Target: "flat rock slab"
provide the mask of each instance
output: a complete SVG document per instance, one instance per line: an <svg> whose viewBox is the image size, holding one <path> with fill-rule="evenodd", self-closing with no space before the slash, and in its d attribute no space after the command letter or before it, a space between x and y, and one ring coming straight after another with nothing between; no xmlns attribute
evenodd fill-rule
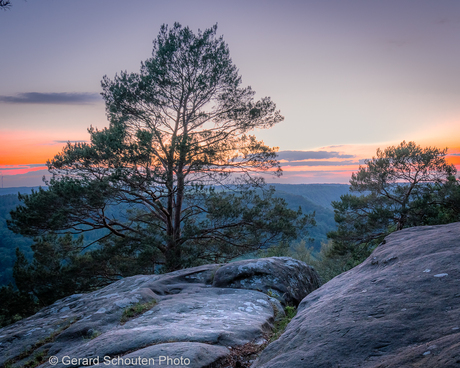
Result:
<svg viewBox="0 0 460 368"><path fill-rule="evenodd" d="M274 311L268 297L264 294L248 290L220 289L210 288L191 295L185 295L179 294L162 301L151 310L123 325L117 326L84 344L79 344L71 350L68 346L50 349L49 354L60 358L64 356L71 356L103 359L107 356L120 356L143 347L164 342L197 342L223 346L238 346L262 337L271 330L274 315Z"/></svg>
<svg viewBox="0 0 460 368"><path fill-rule="evenodd" d="M217 364L230 354L230 350L224 347L200 343L182 342L172 343L154 345L123 356L111 358L108 357L103 360L93 361L93 367L98 366L109 366L121 368L130 367L134 367L139 368L149 366L173 367L177 368L180 367L195 368L210 367Z"/></svg>
<svg viewBox="0 0 460 368"><path fill-rule="evenodd" d="M202 266L161 275L136 276L123 279L95 292L70 296L56 302L35 315L0 330L0 366L12 361L14 367L22 366L41 353L44 357L42 367L69 367L98 366L111 366L103 363L114 361L129 366L145 366L145 360L134 362L130 358L156 359L154 364L165 366L180 366L187 358L189 363L182 366L199 368L211 366L231 353L231 347L240 346L250 342L261 341L271 331L275 317L284 314L282 306L278 300L262 292L248 288L214 287L213 282L218 271L223 265ZM123 323L122 318L124 311L130 306L152 302L156 301L151 309ZM291 271L290 260L284 258L285 268ZM47 359L51 356L56 357L57 364L50 364ZM159 357L171 357L170 361L161 361ZM271 263L270 259L264 259L265 263ZM297 294L286 298L298 298ZM285 285L286 290L290 290L289 285ZM248 276L243 272L241 278ZM283 272L281 265L278 272Z"/></svg>
<svg viewBox="0 0 460 368"><path fill-rule="evenodd" d="M460 367L460 222L446 225L411 228L393 233L387 237L364 263L345 273L340 275L307 296L300 304L297 315L290 323L280 339L269 345L254 364L252 368L297 367L327 368L342 367L380 367L416 367L433 368Z"/></svg>

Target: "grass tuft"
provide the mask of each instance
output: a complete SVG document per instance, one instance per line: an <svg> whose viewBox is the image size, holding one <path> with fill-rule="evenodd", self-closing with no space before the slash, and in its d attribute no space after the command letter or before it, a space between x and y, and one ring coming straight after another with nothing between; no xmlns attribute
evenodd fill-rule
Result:
<svg viewBox="0 0 460 368"><path fill-rule="evenodd" d="M294 318L297 312L296 308L291 306L286 306L285 309L285 316L279 320L275 322L274 328L272 334L270 338L270 343L278 339L280 336L285 330L290 321Z"/></svg>
<svg viewBox="0 0 460 368"><path fill-rule="evenodd" d="M132 319L144 313L152 308L157 304L157 303L156 299L146 303L138 303L128 307L125 309L121 318L121 323L123 324Z"/></svg>

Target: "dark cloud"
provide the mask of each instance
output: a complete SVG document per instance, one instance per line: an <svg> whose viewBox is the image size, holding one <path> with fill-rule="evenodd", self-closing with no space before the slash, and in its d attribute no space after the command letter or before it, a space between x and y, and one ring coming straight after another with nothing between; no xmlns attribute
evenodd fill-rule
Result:
<svg viewBox="0 0 460 368"><path fill-rule="evenodd" d="M102 97L97 93L48 93L30 92L25 93L20 93L14 96L0 96L0 102L8 103L31 104L85 104L97 102L101 101Z"/></svg>
<svg viewBox="0 0 460 368"><path fill-rule="evenodd" d="M295 161L313 159L320 159L341 158L346 159L355 157L354 155L342 154L338 152L334 151L330 152L326 151L279 151L278 154L278 159L283 160L291 161Z"/></svg>
<svg viewBox="0 0 460 368"><path fill-rule="evenodd" d="M281 163L281 166L333 166L337 166L354 165L358 164L358 162L350 160L340 161L321 161L317 160L315 161L300 161L284 163Z"/></svg>

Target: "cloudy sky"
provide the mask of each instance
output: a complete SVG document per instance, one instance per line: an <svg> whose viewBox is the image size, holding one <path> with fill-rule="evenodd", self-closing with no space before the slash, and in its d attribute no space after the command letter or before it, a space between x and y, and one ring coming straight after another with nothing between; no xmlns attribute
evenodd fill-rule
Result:
<svg viewBox="0 0 460 368"><path fill-rule="evenodd" d="M47 174L43 164L61 150L66 141L84 141L88 139L87 129L90 125L100 128L107 126L100 84L104 74L111 78L120 71L138 72L141 62L151 56L152 42L163 23L172 25L176 21L197 31L218 24L218 31L228 43L233 61L243 77L243 84L252 86L258 97L270 96L285 117L285 121L269 130L254 133L267 144L279 147L284 173L279 183L346 183L363 159L372 157L376 149L398 144L403 140L415 142L423 146L449 147L450 161L460 165L460 4L459 0L387 0L383 1L355 0L304 1L170 0L96 0L13 0L11 9L0 12L0 169L6 187L40 185L42 176Z"/></svg>

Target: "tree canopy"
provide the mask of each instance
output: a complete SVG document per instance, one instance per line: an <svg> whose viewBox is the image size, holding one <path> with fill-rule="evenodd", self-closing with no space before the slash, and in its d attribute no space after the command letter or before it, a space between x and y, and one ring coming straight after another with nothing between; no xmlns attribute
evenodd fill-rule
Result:
<svg viewBox="0 0 460 368"><path fill-rule="evenodd" d="M111 79L105 76L102 82L103 94L110 126L103 129L89 128L90 143L70 143L47 164L53 176L47 189L20 196L24 204L11 213L10 228L19 233L35 236L45 234L50 231L80 233L96 230L104 230L102 238L115 244L117 238L129 245L134 253L150 249L155 263L164 265L167 271L202 262L222 261L268 245L296 237L299 230L313 220L297 211L288 210L282 199L273 197L273 191L264 189L263 181L254 175L260 171L281 175L275 148L267 146L250 133L255 129L266 129L284 120L268 96L255 102L252 87L242 87L242 80L231 60L228 47L221 37L216 37L217 25L196 34L177 23L172 28L163 25L153 45L152 57L143 62L139 73L122 72Z"/></svg>
<svg viewBox="0 0 460 368"><path fill-rule="evenodd" d="M365 165L360 166L357 173L352 173L350 191L361 195L346 194L342 196L340 201L333 202L338 229L327 235L334 240L334 251L340 253L353 252L357 259L361 260L369 255L371 250L390 232L413 226L446 223L460 220L460 213L458 209L458 200L459 186L455 176L456 170L454 165L449 164L446 160L447 149L442 150L434 147L423 148L413 142L403 142L399 145L377 150L376 157L365 161Z"/></svg>

